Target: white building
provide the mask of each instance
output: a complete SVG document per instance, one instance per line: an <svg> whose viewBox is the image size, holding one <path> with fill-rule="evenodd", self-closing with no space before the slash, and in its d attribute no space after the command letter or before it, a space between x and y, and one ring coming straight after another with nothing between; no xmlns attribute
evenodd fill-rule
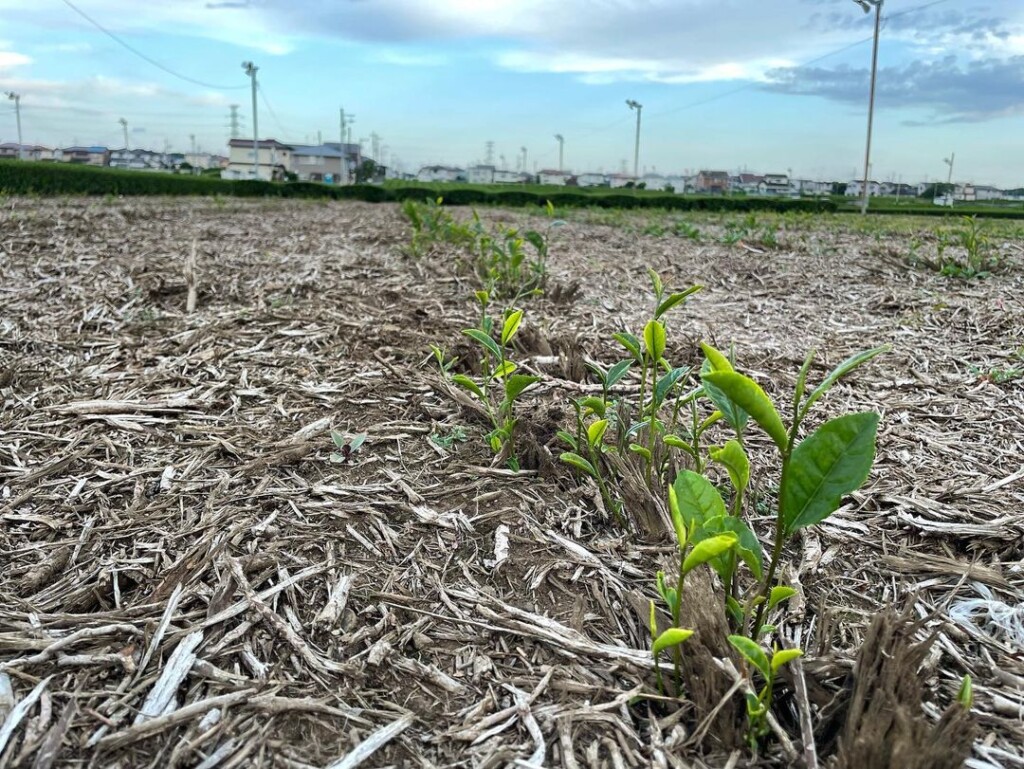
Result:
<svg viewBox="0 0 1024 769"><path fill-rule="evenodd" d="M578 175L577 179L577 185L580 187L589 187L608 186L608 179L604 174L596 173L586 173Z"/></svg>
<svg viewBox="0 0 1024 769"><path fill-rule="evenodd" d="M493 184L495 181L495 166L491 165L475 165L468 168L468 182L476 184Z"/></svg>
<svg viewBox="0 0 1024 769"><path fill-rule="evenodd" d="M233 180L257 178L269 181L284 179L288 169L292 163L292 147L272 139L258 140L254 167L254 141L236 138L229 141L229 159L227 167L222 170L220 177Z"/></svg>
<svg viewBox="0 0 1024 769"><path fill-rule="evenodd" d="M860 197L863 193L863 180L854 180L847 183L845 194L848 197ZM868 193L869 197L874 196L879 196L881 192L881 185L876 181L868 181Z"/></svg>
<svg viewBox="0 0 1024 769"><path fill-rule="evenodd" d="M571 176L568 172L557 170L552 170L542 170L538 172L538 184L544 185L565 186Z"/></svg>
<svg viewBox="0 0 1024 769"><path fill-rule="evenodd" d="M628 174L610 174L608 177L609 184L611 188L624 188L630 185L635 187L637 179L633 176Z"/></svg>
<svg viewBox="0 0 1024 769"><path fill-rule="evenodd" d="M788 175L784 174L765 174L763 178L758 184L758 193L762 195L784 196L792 193Z"/></svg>
<svg viewBox="0 0 1024 769"><path fill-rule="evenodd" d="M499 184L524 184L530 182L530 176L526 173L501 169L496 169L494 173L494 183Z"/></svg>
<svg viewBox="0 0 1024 769"><path fill-rule="evenodd" d="M670 185L675 189L675 185L671 185L667 178L661 174L653 173L647 173L642 176L640 180L646 190L665 191Z"/></svg>
<svg viewBox="0 0 1024 769"><path fill-rule="evenodd" d="M417 174L417 180L423 182L454 182L466 179L466 173L464 169L453 167L438 165L422 166Z"/></svg>
<svg viewBox="0 0 1024 769"><path fill-rule="evenodd" d="M666 184L666 190L670 185L676 194L682 194L686 192L688 186L692 186L692 181L689 177L681 175L670 175L665 178Z"/></svg>

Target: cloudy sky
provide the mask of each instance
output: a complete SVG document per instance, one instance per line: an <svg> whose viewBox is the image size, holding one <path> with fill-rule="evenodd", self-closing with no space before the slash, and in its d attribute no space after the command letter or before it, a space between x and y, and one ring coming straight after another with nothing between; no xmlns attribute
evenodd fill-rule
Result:
<svg viewBox="0 0 1024 769"><path fill-rule="evenodd" d="M26 141L55 145L77 143L122 144L119 117L128 120L132 146L188 148L191 133L205 149L222 150L228 135L229 104L238 104L245 134L251 131L251 101L241 62L250 58L260 67L259 133L297 143L337 139L339 106L356 115L354 138L378 134L387 156L411 171L428 161L464 165L484 158L486 141L494 141L494 157L513 167L525 146L529 168L557 166L556 132L565 136L565 165L576 170L617 171L632 158L634 119L625 99L642 102L641 166L667 173L710 168L791 173L823 179L851 179L862 165L873 20L849 0L181 0L146 3L130 0L7 0L0 0L0 90L20 92ZM916 181L945 176L944 157L955 151L958 180L1024 186L1024 0L886 0L883 19L873 161L875 178ZM0 101L0 141L15 140L13 102ZM75 7L134 49L133 53L84 18Z"/></svg>

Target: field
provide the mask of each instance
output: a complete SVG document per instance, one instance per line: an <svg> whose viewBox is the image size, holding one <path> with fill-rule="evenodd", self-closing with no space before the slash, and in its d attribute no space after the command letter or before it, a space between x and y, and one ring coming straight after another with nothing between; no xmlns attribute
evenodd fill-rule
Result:
<svg viewBox="0 0 1024 769"><path fill-rule="evenodd" d="M455 247L441 243L414 259L406 250L412 230L396 205L298 200L40 199L0 199L0 766L563 767L878 766L957 766L956 745L971 743L971 767L1021 767L1024 762L1024 236L1017 222L984 222L985 250L1000 257L988 276L942 275L932 264L961 247L964 223L897 217L572 211L550 239L550 278L544 295L525 298L515 360L543 379L520 397L522 470L494 460L479 412L440 373L431 344L472 361L465 330L479 323L473 281ZM728 351L777 403L788 402L807 350L817 349L811 385L849 354L887 343L892 348L835 385L809 420L874 409L882 416L870 479L824 523L801 531L787 548L783 580L797 590L772 637L806 651L778 683L774 722L755 757L744 741L741 661L699 635L682 647L702 684L681 700L657 693L647 619L657 570L670 568L676 551L668 532L624 530L605 510L600 493L559 461L557 430L572 427L570 399L599 391L583 361L615 362L624 355L612 332L643 328L652 303L648 266L674 291L697 283L705 287L668 316L667 358L699 367L701 339ZM770 502L778 480L769 439L753 427L748 438L754 489ZM684 614L693 627L714 628L715 583L702 567ZM480 213L486 224L546 228L542 214L495 208ZM975 684L971 720L952 726L947 712L967 674ZM665 490L638 488L625 510L665 510ZM757 506L750 525L770 549L773 518ZM900 755L889 763L864 763L886 745ZM861 691L871 664L883 672L868 693ZM633 374L620 384L623 394L639 389Z"/></svg>

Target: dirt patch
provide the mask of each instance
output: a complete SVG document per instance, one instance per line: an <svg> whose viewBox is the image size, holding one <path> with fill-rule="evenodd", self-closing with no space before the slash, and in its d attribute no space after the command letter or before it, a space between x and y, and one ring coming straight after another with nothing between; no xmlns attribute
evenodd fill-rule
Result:
<svg viewBox="0 0 1024 769"><path fill-rule="evenodd" d="M894 351L835 388L822 413L875 409L882 413L878 462L869 482L830 520L793 544L791 581L803 585L803 607L778 634L801 642L812 727L831 727L871 619L887 605L908 606L923 621L906 644L939 633L916 671L925 702L905 712L924 729L937 724L966 672L974 676L979 734L972 751L979 766L1018 766L1023 760L1024 668L1018 613L1024 599L1023 380L989 375L1012 365L1024 337L1024 280L1017 269L978 283L952 282L887 255L837 217L815 219L769 254L734 245L627 234L611 226L569 221L551 250L552 285L579 288L524 303L523 361L546 376L522 403L531 456L520 473L494 466L481 438L487 428L440 386L429 345L455 348L476 320L470 285L443 252L417 264L401 254L408 231L395 206L292 202L3 200L0 227L0 708L27 701L0 747L0 766L325 766L360 746L378 746L366 766L501 766L523 760L550 766L716 766L749 760L741 736L653 700L646 607L669 540L628 536L597 512L595 497L554 462L552 435L588 382L585 359L618 360L612 331L637 327L650 306L645 267L652 265L672 288L700 282L707 288L669 318L670 348L680 361L698 338L736 346L738 363L778 398L787 398L807 349L819 349L812 380L854 351L889 342ZM779 693L781 723L800 750L801 699L788 682ZM349 461L332 464L330 430L367 439ZM188 315L183 262L196 244L198 309ZM769 488L768 443L752 435L756 484ZM732 685L723 678L698 691L702 711ZM664 503L635 488L639 506L656 520ZM773 740L759 765L793 763ZM710 645L691 664L707 667L729 651ZM743 701L735 694L718 715L734 725ZM484 213L515 224L528 216L519 211ZM771 521L754 518L757 534L767 542Z"/></svg>

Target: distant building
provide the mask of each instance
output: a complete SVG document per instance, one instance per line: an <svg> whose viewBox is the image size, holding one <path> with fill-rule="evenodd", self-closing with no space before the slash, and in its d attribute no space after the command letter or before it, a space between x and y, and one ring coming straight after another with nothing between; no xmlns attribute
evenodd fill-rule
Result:
<svg viewBox="0 0 1024 769"><path fill-rule="evenodd" d="M590 187L609 186L609 179L603 174L599 173L582 173L577 178L577 186L582 187Z"/></svg>
<svg viewBox="0 0 1024 769"><path fill-rule="evenodd" d="M75 146L62 149L62 160L67 163L98 166L105 166L109 164L110 153L109 149L103 146Z"/></svg>
<svg viewBox="0 0 1024 769"><path fill-rule="evenodd" d="M496 169L494 175L494 183L499 184L525 184L531 181L530 175L522 172L500 169Z"/></svg>
<svg viewBox="0 0 1024 769"><path fill-rule="evenodd" d="M845 193L846 197L860 197L863 193L863 180L855 180L848 182ZM868 193L869 197L874 196L879 196L881 192L881 185L876 181L868 181Z"/></svg>
<svg viewBox="0 0 1024 769"><path fill-rule="evenodd" d="M609 186L612 188L625 188L631 186L635 187L637 180L634 176L627 174L621 174L617 173L608 175Z"/></svg>
<svg viewBox="0 0 1024 769"><path fill-rule="evenodd" d="M538 172L538 184L544 185L565 186L571 177L570 173L559 170L542 170Z"/></svg>
<svg viewBox="0 0 1024 769"><path fill-rule="evenodd" d="M697 192L709 194L723 194L728 191L729 185L729 176L727 172L721 171L715 171L701 170L697 175L694 186Z"/></svg>
<svg viewBox="0 0 1024 769"><path fill-rule="evenodd" d="M318 145L294 145L290 155L291 161L290 171L296 175L300 181L310 181L337 184L354 181L355 170L362 161L359 144L326 143Z"/></svg>
<svg viewBox="0 0 1024 769"><path fill-rule="evenodd" d="M171 166L166 154L142 149L122 149L111 150L108 163L110 167L128 170L170 170Z"/></svg>
<svg viewBox="0 0 1024 769"><path fill-rule="evenodd" d="M682 194L688 191L687 188L690 187L690 191L692 191L692 178L682 175L670 175L666 177L666 187L671 186L676 194Z"/></svg>
<svg viewBox="0 0 1024 769"><path fill-rule="evenodd" d="M495 166L491 165L478 165L470 166L468 170L468 182L475 184L493 184L495 181Z"/></svg>
<svg viewBox="0 0 1024 769"><path fill-rule="evenodd" d="M670 185L675 191L675 185L671 185L668 179L663 175L655 173L647 173L642 176L640 180L646 190L665 191Z"/></svg>
<svg viewBox="0 0 1024 769"><path fill-rule="evenodd" d="M760 194L760 190L759 186L764 180L764 176L748 173L740 173L730 179L730 183L731 191L744 193L750 195Z"/></svg>
<svg viewBox="0 0 1024 769"><path fill-rule="evenodd" d="M222 178L236 180L257 178L269 181L284 180L291 164L292 147L272 139L259 140L254 170L254 143L251 139L236 139L229 140L229 162L221 173ZM174 165L173 155L168 157ZM184 162L184 154L178 163Z"/></svg>
<svg viewBox="0 0 1024 769"><path fill-rule="evenodd" d="M465 170L460 168L440 165L422 166L417 174L417 180L423 182L446 182L465 181L467 177Z"/></svg>
<svg viewBox="0 0 1024 769"><path fill-rule="evenodd" d="M765 174L763 178L758 185L758 190L760 195L781 196L785 196L791 194L791 189L788 175L784 174Z"/></svg>

